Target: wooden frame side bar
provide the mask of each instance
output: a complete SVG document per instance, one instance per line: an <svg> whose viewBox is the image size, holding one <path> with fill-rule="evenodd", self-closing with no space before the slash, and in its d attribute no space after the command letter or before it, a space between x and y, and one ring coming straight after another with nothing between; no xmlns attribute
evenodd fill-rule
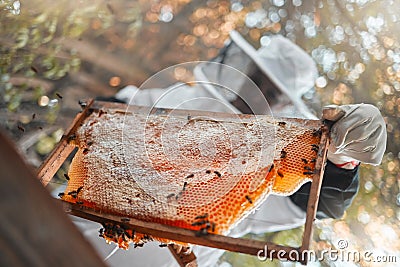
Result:
<svg viewBox="0 0 400 267"><path fill-rule="evenodd" d="M305 227L303 235L302 244L300 251L301 255L307 255L303 253L310 248L310 244L312 239L312 227L315 220L319 199L320 192L324 173L325 165L329 143L329 129L327 125L322 126L322 133L320 142L319 147L318 155L315 167L315 172L312 179L313 179L311 186L307 207ZM307 264L307 257L300 261L303 265Z"/></svg>
<svg viewBox="0 0 400 267"><path fill-rule="evenodd" d="M76 146L69 144L68 140L72 134L73 135L85 118L87 118L90 113L90 108L94 101L90 99L84 110L76 116L70 127L65 131L67 133L63 135L60 141L50 154L38 169L37 175L41 183L45 186L47 185L61 166L72 152Z"/></svg>

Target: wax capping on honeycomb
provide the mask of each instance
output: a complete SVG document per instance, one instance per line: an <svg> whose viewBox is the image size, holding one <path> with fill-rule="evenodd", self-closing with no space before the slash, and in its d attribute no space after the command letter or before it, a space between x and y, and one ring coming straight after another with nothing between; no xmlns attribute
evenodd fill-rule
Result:
<svg viewBox="0 0 400 267"><path fill-rule="evenodd" d="M135 113L125 113L101 110L92 112L83 122L71 139L78 148L68 171L69 182L62 198L67 201L121 216L194 230L201 234L213 233L225 234L241 220L260 205L269 194L290 195L306 182L310 181L313 174L321 135L321 122L296 119L277 119L266 116L252 116L224 119L216 119L205 116L151 115ZM155 239L166 244L172 241L137 233L132 229L127 229L114 225L104 225L99 234L109 241L114 241L122 248L128 248L130 241L139 247L145 242Z"/></svg>

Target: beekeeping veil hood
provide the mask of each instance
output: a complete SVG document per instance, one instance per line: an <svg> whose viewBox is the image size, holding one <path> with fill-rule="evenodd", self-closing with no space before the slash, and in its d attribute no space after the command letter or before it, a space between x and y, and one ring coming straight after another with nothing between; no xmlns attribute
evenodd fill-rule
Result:
<svg viewBox="0 0 400 267"><path fill-rule="evenodd" d="M225 47L220 56L216 61L229 65L251 77L256 67L262 74L267 76L274 86L285 99L290 101L280 101L287 106L293 105L290 114L283 114L286 116L294 115L298 116L300 114L304 117L312 119L316 117L308 108L301 99L302 95L313 88L318 73L316 65L312 58L301 48L286 38L280 35L275 35L269 36L267 44L257 50L250 44L236 31L231 31L230 36L231 42ZM195 74L203 79L208 79L216 83L224 84L226 88L230 88L230 92L219 90L214 90L231 101L238 97L250 102L249 105L257 108L257 98L254 93L245 90L250 86L240 77L229 77L229 71L225 68L221 70L214 70L215 66L207 66L207 62L202 64ZM276 104L266 97L270 105ZM208 88L212 91L214 88Z"/></svg>

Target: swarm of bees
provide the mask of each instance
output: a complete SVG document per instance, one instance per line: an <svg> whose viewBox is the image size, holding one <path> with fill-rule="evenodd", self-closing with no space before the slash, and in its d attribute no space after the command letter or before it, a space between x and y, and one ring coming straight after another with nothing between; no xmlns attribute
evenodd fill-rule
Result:
<svg viewBox="0 0 400 267"><path fill-rule="evenodd" d="M107 243L113 242L118 244L119 248L128 249L131 242L134 242L133 247L138 248L143 247L147 242L158 241L160 242L159 247L166 247L172 243L157 239L157 238L153 239L153 237L147 234L137 233L134 229L128 228L123 225L118 224L109 222L104 222L99 230L99 236L105 239ZM175 248L179 248L178 254L181 249L190 253L190 247L185 247L180 244L173 244ZM130 218L125 217L120 219L123 222L129 222Z"/></svg>
<svg viewBox="0 0 400 267"><path fill-rule="evenodd" d="M135 231L131 229L127 229L117 224L107 223L103 223L102 226L104 227L99 230L99 237L103 237L106 241L108 243L112 242L112 241L118 244L120 248L127 249L129 246L129 242L133 240L135 236ZM146 241L144 238L140 241L141 242L135 243L134 247L142 247ZM149 236L147 236L149 240L147 241L151 241L153 239Z"/></svg>

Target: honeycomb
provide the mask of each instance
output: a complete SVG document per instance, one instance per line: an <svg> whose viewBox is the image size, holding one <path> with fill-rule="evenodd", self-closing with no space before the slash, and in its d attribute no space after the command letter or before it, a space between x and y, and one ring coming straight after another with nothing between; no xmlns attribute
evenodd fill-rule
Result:
<svg viewBox="0 0 400 267"><path fill-rule="evenodd" d="M118 215L194 230L200 234L214 233L225 234L248 214L259 206L269 194L289 195L296 191L300 186L311 179L315 165L321 134L319 121L309 121L297 119L276 119L265 116L245 116L237 118L213 119L207 117L155 115L113 112L99 110L87 117L71 139L78 148L68 171L69 182L63 196L64 200ZM149 236L107 225L100 231L105 240L117 242L121 248L128 248L130 242L140 246L147 240L153 240ZM172 241L154 238L166 244Z"/></svg>

